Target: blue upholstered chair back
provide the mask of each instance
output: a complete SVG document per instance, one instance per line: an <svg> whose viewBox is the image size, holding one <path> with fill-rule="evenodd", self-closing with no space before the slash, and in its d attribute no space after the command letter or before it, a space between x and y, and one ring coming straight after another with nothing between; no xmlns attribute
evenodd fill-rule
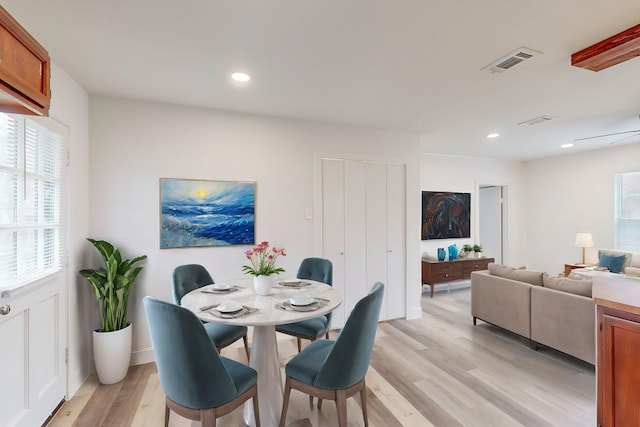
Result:
<svg viewBox="0 0 640 427"><path fill-rule="evenodd" d="M315 378L313 385L320 388L329 389L344 389L352 386L363 380L368 369L375 339L380 310L383 297L384 287L382 283L376 282L368 295L364 297L355 305L333 347Z"/></svg>
<svg viewBox="0 0 640 427"><path fill-rule="evenodd" d="M330 260L321 258L315 258L307 258L302 261L297 274L297 278L318 281L332 286L332 264Z"/></svg>
<svg viewBox="0 0 640 427"><path fill-rule="evenodd" d="M328 285L332 286L332 262L328 259L313 257L306 258L302 261L297 274L297 278L312 280L328 284ZM330 328L332 317L332 312L323 315L327 318L328 324L328 328Z"/></svg>
<svg viewBox="0 0 640 427"><path fill-rule="evenodd" d="M179 306L152 298L147 296L143 299L154 353L161 385L167 397L183 406L196 409L217 407L230 401L237 397L238 391L199 319L191 311Z"/></svg>
<svg viewBox="0 0 640 427"><path fill-rule="evenodd" d="M175 268L173 274L173 296L175 304L180 304L182 297L193 290L209 284L215 283L206 268L198 264L187 264Z"/></svg>

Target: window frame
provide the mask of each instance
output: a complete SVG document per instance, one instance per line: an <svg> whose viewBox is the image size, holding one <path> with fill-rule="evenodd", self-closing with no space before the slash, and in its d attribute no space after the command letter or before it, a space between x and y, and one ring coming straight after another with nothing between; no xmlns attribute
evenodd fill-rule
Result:
<svg viewBox="0 0 640 427"><path fill-rule="evenodd" d="M615 194L614 217L614 245L616 249L634 252L640 252L640 212L637 217L627 217L628 209L625 208L625 202L629 200L636 199L640 200L640 184L635 190L638 194L624 194L624 183L626 178L633 178L640 181L640 171L633 171L629 172L621 173L615 175L615 181L614 190ZM620 236L627 231L635 229L638 234L637 238L628 240Z"/></svg>
<svg viewBox="0 0 640 427"><path fill-rule="evenodd" d="M63 270L67 263L66 237L67 229L66 218L68 135L68 128L52 119L2 113L17 131L9 139L0 141L0 149L16 150L0 160L0 183L0 191L8 190L10 202L4 212L4 219L0 214L0 267L6 269L0 276L0 291L3 295L38 282ZM16 159L9 159L12 153ZM6 138L4 132L0 138ZM46 237L52 233L54 237Z"/></svg>

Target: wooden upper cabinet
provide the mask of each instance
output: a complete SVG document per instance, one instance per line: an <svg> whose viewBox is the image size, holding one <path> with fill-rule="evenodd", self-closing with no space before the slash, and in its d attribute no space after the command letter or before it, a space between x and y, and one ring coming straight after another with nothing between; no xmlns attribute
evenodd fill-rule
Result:
<svg viewBox="0 0 640 427"><path fill-rule="evenodd" d="M0 112L48 116L50 103L50 59L48 53L5 9L0 6Z"/></svg>

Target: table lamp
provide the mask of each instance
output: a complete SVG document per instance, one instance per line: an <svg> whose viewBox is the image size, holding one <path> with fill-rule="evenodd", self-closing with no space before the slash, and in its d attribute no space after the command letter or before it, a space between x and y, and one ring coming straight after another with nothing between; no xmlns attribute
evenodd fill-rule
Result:
<svg viewBox="0 0 640 427"><path fill-rule="evenodd" d="M575 247L582 247L582 264L585 264L585 248L594 246L593 239L591 233L577 233L575 241Z"/></svg>

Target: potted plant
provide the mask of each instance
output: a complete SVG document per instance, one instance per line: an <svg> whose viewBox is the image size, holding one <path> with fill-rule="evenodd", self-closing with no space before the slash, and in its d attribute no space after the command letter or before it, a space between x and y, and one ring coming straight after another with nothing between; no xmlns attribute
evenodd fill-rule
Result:
<svg viewBox="0 0 640 427"><path fill-rule="evenodd" d="M98 250L104 260L104 266L98 269L83 269L78 272L89 281L97 301L100 315L100 329L95 330L93 334L93 346L96 369L100 382L104 384L111 384L121 381L127 375L131 354L131 324L128 319L128 303L130 292L135 280L143 267L133 265L146 259L146 254L132 259L123 259L118 249L105 240L86 239Z"/></svg>
<svg viewBox="0 0 640 427"><path fill-rule="evenodd" d="M473 247L473 251L474 251L476 257L478 258L482 257L482 247L479 245L475 244Z"/></svg>
<svg viewBox="0 0 640 427"><path fill-rule="evenodd" d="M250 260L251 265L245 265L241 268L243 272L254 276L254 288L257 295L269 295L272 284L272 275L281 273L285 271L283 268L276 266L276 261L279 256L286 256L283 248L279 249L275 247L270 248L268 242L264 241L245 252L245 257Z"/></svg>
<svg viewBox="0 0 640 427"><path fill-rule="evenodd" d="M462 246L462 251L463 251L465 255L463 256L467 257L470 256L473 251L473 245L467 244L466 244Z"/></svg>

